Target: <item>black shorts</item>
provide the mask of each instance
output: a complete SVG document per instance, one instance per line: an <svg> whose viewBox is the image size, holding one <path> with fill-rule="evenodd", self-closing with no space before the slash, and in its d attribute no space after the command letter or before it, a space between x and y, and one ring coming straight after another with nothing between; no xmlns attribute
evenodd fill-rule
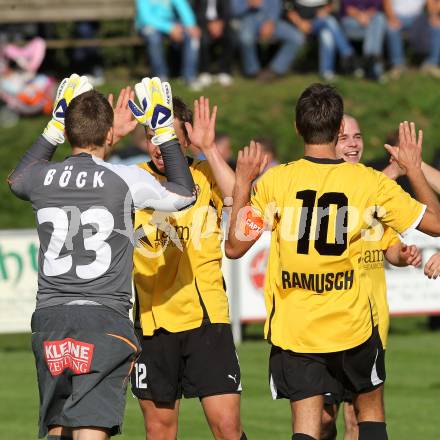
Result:
<svg viewBox="0 0 440 440"><path fill-rule="evenodd" d="M335 404L338 405L343 402L352 404L355 396L355 394L352 390L345 388L340 383L340 388L338 394L326 393L324 397L324 405L331 406ZM385 358L385 349L383 354Z"/></svg>
<svg viewBox="0 0 440 440"><path fill-rule="evenodd" d="M151 400L157 403L172 403L180 399L183 394L186 398L197 397L201 398L221 394L240 393L242 389L241 382L240 368L233 340L230 324L206 324L198 328L182 332L172 333L160 329L152 336L139 335L142 349L142 353L136 362L131 376L132 392L138 399Z"/></svg>
<svg viewBox="0 0 440 440"><path fill-rule="evenodd" d="M324 396L324 405L326 406L339 405L343 402L350 403L352 403L354 398L355 394L354 392L345 388L341 385L340 386L340 391L337 393L326 393Z"/></svg>
<svg viewBox="0 0 440 440"><path fill-rule="evenodd" d="M128 318L104 306L92 305L61 305L36 310L32 317L32 346L36 362L40 399L39 438L45 437L49 426L82 427L96 427L106 429L113 435L120 433L125 405L126 390L131 368L139 350L132 323Z"/></svg>
<svg viewBox="0 0 440 440"><path fill-rule="evenodd" d="M269 365L270 386L273 398L287 398L293 401L300 400L317 395L325 395L330 392L336 403L342 401L345 388L355 394L369 392L383 384L385 379L384 351L376 326L371 337L361 345L348 350L333 353L311 354L297 353L272 346Z"/></svg>

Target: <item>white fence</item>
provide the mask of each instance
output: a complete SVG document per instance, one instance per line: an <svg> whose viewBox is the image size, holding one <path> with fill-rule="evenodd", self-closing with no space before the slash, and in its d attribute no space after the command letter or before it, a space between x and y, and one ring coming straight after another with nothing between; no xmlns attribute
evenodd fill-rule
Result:
<svg viewBox="0 0 440 440"><path fill-rule="evenodd" d="M30 330L30 320L35 304L35 296L37 287L38 239L35 230L10 230L0 232L0 333L26 332ZM265 309L263 297L264 276L270 239L270 234L264 234L260 239L242 259L233 261L225 259L223 267L233 315L237 324L243 322L263 321L265 317ZM390 311L392 315L417 315L440 314L440 280L430 280L424 276L421 268L386 268ZM440 240L429 237L416 231L405 238L407 244L417 244L423 253L424 264L433 253L440 249Z"/></svg>

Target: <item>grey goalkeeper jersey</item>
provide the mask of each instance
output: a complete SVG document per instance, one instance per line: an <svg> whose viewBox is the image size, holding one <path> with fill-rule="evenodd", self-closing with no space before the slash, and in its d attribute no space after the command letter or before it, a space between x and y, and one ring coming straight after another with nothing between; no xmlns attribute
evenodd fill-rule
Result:
<svg viewBox="0 0 440 440"><path fill-rule="evenodd" d="M52 306L77 301L92 301L113 308L126 315L131 306L132 278L132 254L135 240L132 221L134 209L150 208L162 211L176 211L191 205L195 199L192 195L192 178L183 185L183 191L178 195L179 182L170 182L172 190L161 184L148 173L136 166L113 165L86 153L68 157L63 162L48 162L56 148L40 137L33 147L32 157L24 158L9 179L11 190L20 198L31 201L35 215L40 243L37 308Z"/></svg>

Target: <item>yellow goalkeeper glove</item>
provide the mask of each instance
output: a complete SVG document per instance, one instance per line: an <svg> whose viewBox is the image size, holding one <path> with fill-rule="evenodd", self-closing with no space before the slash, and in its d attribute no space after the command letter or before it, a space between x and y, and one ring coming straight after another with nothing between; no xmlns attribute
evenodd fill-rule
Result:
<svg viewBox="0 0 440 440"><path fill-rule="evenodd" d="M135 84L135 92L140 104L140 107L130 99L128 103L129 107L137 121L141 124L149 127L153 130L155 134L151 142L156 145L160 145L166 142L177 138L173 125L174 119L171 87L168 82L162 82L158 77L150 78L146 77L139 83Z"/></svg>
<svg viewBox="0 0 440 440"><path fill-rule="evenodd" d="M47 125L42 135L50 142L55 145L64 143L64 121L67 108L73 98L85 92L93 89L93 87L86 76L80 76L76 74L72 74L69 78L64 78L58 88L51 120Z"/></svg>

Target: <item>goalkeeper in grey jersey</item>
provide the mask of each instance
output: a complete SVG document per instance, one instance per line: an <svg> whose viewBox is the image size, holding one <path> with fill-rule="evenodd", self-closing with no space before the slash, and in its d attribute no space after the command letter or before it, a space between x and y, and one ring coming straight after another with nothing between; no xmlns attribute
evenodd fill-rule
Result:
<svg viewBox="0 0 440 440"><path fill-rule="evenodd" d="M40 439L48 434L48 439L104 440L121 431L127 382L132 364L138 352L138 345L128 314L130 308L132 256L135 239L132 227L132 214L134 209L150 208L162 211L178 211L194 204L193 188L194 184L174 132L170 86L156 78L138 84L136 90L150 127L157 132L168 182L160 183L139 167L107 164L103 159L120 133L115 133L113 109L107 100L92 88L87 79L74 74L63 81L59 88L52 118L45 130L23 157L9 178L10 189L17 196L32 203L35 214L40 242L38 285L36 310L32 317L32 345L36 361L40 398ZM72 147L72 155L61 162L50 162L58 143L64 142L64 131ZM127 105L131 92L126 88L121 94L117 105Z"/></svg>

